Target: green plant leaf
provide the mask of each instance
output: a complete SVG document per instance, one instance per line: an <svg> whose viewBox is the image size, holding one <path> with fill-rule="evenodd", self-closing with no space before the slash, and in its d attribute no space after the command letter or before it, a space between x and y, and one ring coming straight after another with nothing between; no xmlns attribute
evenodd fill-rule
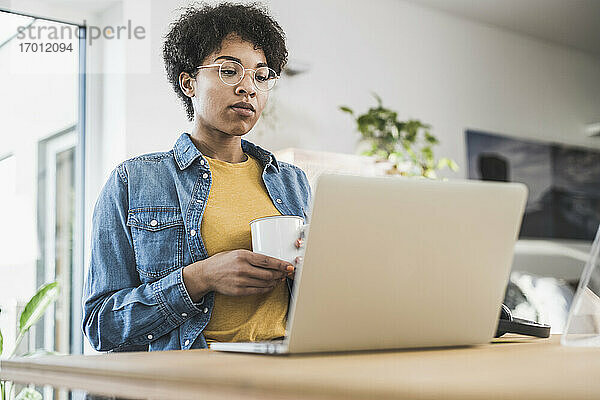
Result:
<svg viewBox="0 0 600 400"><path fill-rule="evenodd" d="M359 142L368 146L371 150L363 150L361 154L372 156L379 160L387 160L394 165L388 173L419 177L425 179L438 179L436 170L447 167L454 171L458 170L458 165L452 160L446 158L436 161L433 148L440 141L431 132L431 125L424 123L417 119L412 119L404 121L398 121L398 112L384 107L381 97L376 92L370 92L377 102L377 106L369 108L366 112L356 116L353 110L346 106L339 106L340 110L354 115L357 125L357 129L361 135Z"/></svg>
<svg viewBox="0 0 600 400"><path fill-rule="evenodd" d="M377 133L377 119L373 115L368 113L369 114L364 114L358 117L356 121L357 121L358 129L361 134L366 138L375 137Z"/></svg>
<svg viewBox="0 0 600 400"><path fill-rule="evenodd" d="M377 94L378 93L372 92L373 97L375 98L378 104L378 107L382 107L382 101L381 97Z"/></svg>
<svg viewBox="0 0 600 400"><path fill-rule="evenodd" d="M386 160L387 160L388 156L388 152L382 149L379 149L375 154L375 156L381 159Z"/></svg>
<svg viewBox="0 0 600 400"><path fill-rule="evenodd" d="M407 149L407 154L409 155L410 159L410 161L414 163L416 165L418 164L418 160L416 155L414 151L411 149Z"/></svg>
<svg viewBox="0 0 600 400"><path fill-rule="evenodd" d="M431 148L429 147L424 147L421 151L426 161L433 161L433 152Z"/></svg>
<svg viewBox="0 0 600 400"><path fill-rule="evenodd" d="M26 387L16 396L15 400L42 400L43 396L38 392L34 389Z"/></svg>
<svg viewBox="0 0 600 400"><path fill-rule="evenodd" d="M348 113L352 115L354 115L354 114L353 110L346 106L339 106L339 109L344 112Z"/></svg>
<svg viewBox="0 0 600 400"><path fill-rule="evenodd" d="M59 290L58 282L52 282L41 287L38 291L27 304L21 314L19 324L19 335L22 335L42 317L48 306L49 306L58 298Z"/></svg>
<svg viewBox="0 0 600 400"><path fill-rule="evenodd" d="M404 129L405 124L404 122L394 121L394 125L395 125L397 130L401 137L401 133Z"/></svg>
<svg viewBox="0 0 600 400"><path fill-rule="evenodd" d="M437 175L434 169L428 169L424 172L423 176L430 179L437 179Z"/></svg>
<svg viewBox="0 0 600 400"><path fill-rule="evenodd" d="M449 164L448 164L450 169L455 172L459 170L459 167L457 163L453 160L449 159Z"/></svg>
<svg viewBox="0 0 600 400"><path fill-rule="evenodd" d="M2 355L3 349L3 338L1 330L0 331L0 356Z"/></svg>
<svg viewBox="0 0 600 400"><path fill-rule="evenodd" d="M425 139L429 144L434 145L439 143L438 139L434 136L429 133L430 132L425 132Z"/></svg>
<svg viewBox="0 0 600 400"><path fill-rule="evenodd" d="M446 167L448 167L453 171L458 171L459 167L458 165L455 161L448 158L442 158L438 161L436 170L437 169L442 169Z"/></svg>

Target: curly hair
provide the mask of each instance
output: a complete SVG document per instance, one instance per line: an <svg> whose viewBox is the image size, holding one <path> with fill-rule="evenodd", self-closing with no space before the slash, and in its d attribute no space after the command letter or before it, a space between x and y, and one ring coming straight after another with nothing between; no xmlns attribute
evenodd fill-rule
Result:
<svg viewBox="0 0 600 400"><path fill-rule="evenodd" d="M195 77L197 73L197 66L201 65L209 54L219 50L224 39L230 34L236 34L242 39L263 50L268 66L280 74L287 61L288 54L285 42L285 34L280 26L261 5L256 3L250 4L239 4L226 2L213 6L205 4L185 8L178 20L171 24L163 46L163 58L168 79L170 84L184 104L189 121L193 120L194 112L191 99L182 92L179 85L179 75L183 72L187 72L190 76Z"/></svg>

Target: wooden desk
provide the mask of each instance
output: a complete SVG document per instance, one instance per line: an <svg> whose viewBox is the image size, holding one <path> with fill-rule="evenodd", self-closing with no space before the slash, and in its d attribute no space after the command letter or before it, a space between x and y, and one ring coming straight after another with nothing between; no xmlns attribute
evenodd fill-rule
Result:
<svg viewBox="0 0 600 400"><path fill-rule="evenodd" d="M178 351L147 353L121 353L84 356L48 356L32 359L26 358L4 361L0 364L0 377L16 381L87 390L92 393L138 398L267 399L386 399L390 398L423 399L600 399L600 348L573 348L560 346L558 335L546 340L511 337L494 344L472 347L435 350L381 352L295 356L271 356L223 353L206 350Z"/></svg>

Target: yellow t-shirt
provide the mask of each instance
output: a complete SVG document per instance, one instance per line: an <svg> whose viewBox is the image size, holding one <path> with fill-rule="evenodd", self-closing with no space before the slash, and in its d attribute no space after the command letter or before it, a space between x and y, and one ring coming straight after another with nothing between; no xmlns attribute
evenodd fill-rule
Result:
<svg viewBox="0 0 600 400"><path fill-rule="evenodd" d="M262 168L257 160L249 156L246 161L239 163L229 163L207 157L212 175L212 184L201 224L201 235L209 257L219 252L240 249L252 250L251 241L250 220L267 216L281 215L272 203L262 179ZM288 298L287 282L282 281L272 291L261 295L239 296L228 296L216 293L214 306L209 323L203 332L207 341L232 342L266 340L284 336L287 316Z"/></svg>

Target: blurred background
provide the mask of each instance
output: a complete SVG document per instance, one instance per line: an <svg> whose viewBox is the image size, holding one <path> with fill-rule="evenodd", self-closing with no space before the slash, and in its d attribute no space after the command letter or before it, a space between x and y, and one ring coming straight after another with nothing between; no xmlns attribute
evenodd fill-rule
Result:
<svg viewBox="0 0 600 400"><path fill-rule="evenodd" d="M531 187L527 215L516 250L512 276L513 308L523 316L552 323L554 332L561 332L573 289L582 271L600 216L600 2L592 0L386 0L354 1L338 0L264 1L286 33L290 60L261 120L245 138L306 169L312 182L323 170L374 175L387 173L373 157L356 155L360 135L353 117L338 108L345 105L359 114L378 104L373 92L402 120L418 119L429 125L437 140L435 155L455 160L459 170L440 170L440 177L520 181ZM67 353L92 352L81 335L81 288L89 255L91 214L99 191L113 168L128 157L147 152L170 150L178 136L192 127L166 79L161 55L162 37L188 1L162 0L0 1L0 222L0 328L4 334L5 350L15 341L17 315L42 283L60 281L61 293L58 301L22 342L23 351L41 348ZM90 27L118 27L143 27L143 38L92 38ZM40 37L19 35L19 27L31 27ZM48 36L52 32L63 32L59 41Z"/></svg>

